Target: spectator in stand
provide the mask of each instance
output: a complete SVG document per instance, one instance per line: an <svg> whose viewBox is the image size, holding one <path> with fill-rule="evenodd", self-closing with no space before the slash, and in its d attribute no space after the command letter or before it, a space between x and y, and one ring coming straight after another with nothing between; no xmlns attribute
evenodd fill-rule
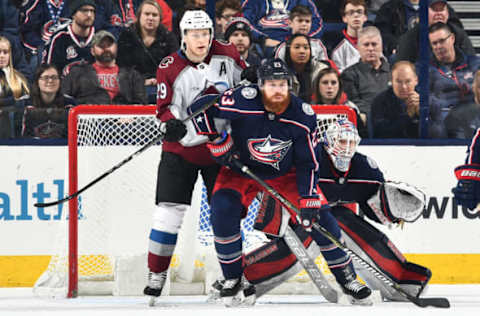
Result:
<svg viewBox="0 0 480 316"><path fill-rule="evenodd" d="M472 88L474 96L474 102L468 105L453 107L445 119L445 124L447 131L448 138L471 139L474 135L477 129L480 128L480 69L475 72Z"/></svg>
<svg viewBox="0 0 480 316"><path fill-rule="evenodd" d="M340 75L337 69L330 67L323 69L319 72L314 81L314 87L315 91L314 96L314 102L311 103L326 105L345 105L350 107L356 112L358 117L358 109L356 105L352 102L348 100L346 93L344 92L343 85Z"/></svg>
<svg viewBox="0 0 480 316"><path fill-rule="evenodd" d="M25 5L23 9L25 15L20 28L23 42L25 49L27 60L34 70L41 61L43 50L50 40L51 36L60 30L65 28L70 22L70 12L67 4L73 0L43 1L36 1L30 0Z"/></svg>
<svg viewBox="0 0 480 316"><path fill-rule="evenodd" d="M418 80L416 73L415 65L408 61L399 61L392 66L392 86L375 97L372 104L372 110L371 117L373 129L373 138L418 138L419 134L419 108L420 100L419 95L415 90Z"/></svg>
<svg viewBox="0 0 480 316"><path fill-rule="evenodd" d="M466 55L475 55L476 53L468 36L460 22L454 13L453 9L449 8L446 0L429 0L428 17L429 26L439 22L448 24L455 35L456 40L455 45L459 47ZM407 60L413 63L417 62L420 52L419 42L420 40L419 23L416 26L401 36L398 41L398 48L396 54L395 60Z"/></svg>
<svg viewBox="0 0 480 316"><path fill-rule="evenodd" d="M242 10L244 15L249 21L252 26L252 32L255 43L260 43L264 58L272 57L274 53L274 48L282 42L285 41L290 34L289 17L290 12L296 5L304 5L308 7L312 13L312 23L310 32L308 35L313 38L318 38L322 35L323 21L314 3L310 0L245 0L242 5Z"/></svg>
<svg viewBox="0 0 480 316"><path fill-rule="evenodd" d="M375 19L378 12L382 5L389 1L390 0L366 0L366 3L368 7L367 15L368 17L368 21L369 21L373 22Z"/></svg>
<svg viewBox="0 0 480 316"><path fill-rule="evenodd" d="M72 67L78 65L85 63L93 62L93 57L90 51L90 45L95 32L94 24L96 9L96 2L93 0L70 0L70 9L72 21L66 28L59 31L52 36L44 59L44 63L55 64L64 76L68 74Z"/></svg>
<svg viewBox="0 0 480 316"><path fill-rule="evenodd" d="M111 19L112 20L112 24L120 26L123 28L127 28L137 21L137 17L136 14L140 5L142 1L140 0L113 0L114 14ZM168 5L164 0L155 0L161 8L162 13L161 16L161 22L170 32L172 29L172 11Z"/></svg>
<svg viewBox="0 0 480 316"><path fill-rule="evenodd" d="M20 101L28 96L29 90L27 79L13 67L12 56L12 47L10 42L5 36L0 36L0 139L10 138L14 138L20 135L20 118L23 111L23 105Z"/></svg>
<svg viewBox="0 0 480 316"><path fill-rule="evenodd" d="M383 55L382 41L380 32L375 26L369 26L362 29L359 34L358 39L358 48L360 55L360 61L344 70L341 76L349 100L356 104L360 112L358 123L359 131L363 139L371 135L368 126L368 118L370 115L372 101L379 92L384 90L388 87L390 76L390 65Z"/></svg>
<svg viewBox="0 0 480 316"><path fill-rule="evenodd" d="M75 98L79 104L146 104L147 102L143 77L134 69L130 67L120 67L116 64L117 48L116 38L109 32L103 30L96 33L92 41L91 53L96 61L92 64L84 64L73 68L63 82L63 93L67 94Z"/></svg>
<svg viewBox="0 0 480 316"><path fill-rule="evenodd" d="M234 17L238 17L242 15L242 11L240 0L221 0L216 2L215 9L215 39L219 40L222 39L228 40L224 35L227 29L227 25Z"/></svg>
<svg viewBox="0 0 480 316"><path fill-rule="evenodd" d="M291 34L303 34L308 36L310 32L312 23L312 12L308 6L301 5L297 5L291 10L289 18L289 22L291 30ZM310 38L310 42L311 48L312 58L319 60L327 60L328 56L327 51L321 40L316 38ZM285 61L285 57L286 41L283 41L276 49L275 54L275 58L279 58Z"/></svg>
<svg viewBox="0 0 480 316"><path fill-rule="evenodd" d="M456 37L450 26L441 22L430 25L429 32L429 38L433 56L429 69L429 82L430 86L429 91L430 120L429 125L430 138L443 138L448 137L444 121L451 108L464 106L474 102L474 95L472 91L472 85L474 78L474 74L480 66L480 58L474 55L470 57L455 46Z"/></svg>
<svg viewBox="0 0 480 316"><path fill-rule="evenodd" d="M18 7L22 5L12 0L0 2L0 36L6 37L9 41L12 48L11 50L13 67L30 80L32 79L32 71L26 60L24 50L19 37L19 11Z"/></svg>
<svg viewBox="0 0 480 316"><path fill-rule="evenodd" d="M314 2L319 11L321 12L324 24L324 32L336 31L340 31L344 28L344 24L342 20L342 16L340 14L342 4L343 6L343 1L335 0L314 0Z"/></svg>
<svg viewBox="0 0 480 316"><path fill-rule="evenodd" d="M346 23L346 28L341 31L334 31L326 33L323 39L324 42L327 46L330 58L331 58L341 72L348 67L356 63L360 60L360 55L357 48L358 33L363 29L364 24L367 20L367 8L365 0L346 0L341 9L342 20Z"/></svg>
<svg viewBox="0 0 480 316"><path fill-rule="evenodd" d="M287 48L285 56L285 61L290 71L294 74L292 87L293 93L305 101L311 103L314 90L313 86L313 82L318 72L325 68L329 67L330 64L319 61L311 57L310 38L306 35L297 33L290 37L287 42Z"/></svg>
<svg viewBox="0 0 480 316"><path fill-rule="evenodd" d="M375 21L374 25L381 31L385 55L387 58L396 53L399 37L419 23L419 0L389 0L381 6L376 15Z"/></svg>
<svg viewBox="0 0 480 316"><path fill-rule="evenodd" d="M25 111L23 115L22 132L22 137L43 139L48 138L66 138L68 130L67 126L69 109L76 105L76 101L71 97L61 93L61 76L56 66L49 64L41 64L37 69L35 75L29 98L25 100Z"/></svg>
<svg viewBox="0 0 480 316"><path fill-rule="evenodd" d="M136 22L132 25L122 31L118 43L118 54L117 63L119 67L134 67L144 78L144 82L148 99L148 103L152 104L156 103L157 84L156 79L156 72L159 64L162 59L175 51L179 48L178 41L174 34L168 31L164 26L160 24L161 16L161 8L155 0L145 0L138 8L136 15Z"/></svg>
<svg viewBox="0 0 480 316"><path fill-rule="evenodd" d="M236 17L231 20L228 24L225 33L225 38L228 42L233 44L237 49L239 53L248 66L259 66L261 62L261 58L251 49L252 41L252 35L250 27L248 24L248 20L242 17Z"/></svg>

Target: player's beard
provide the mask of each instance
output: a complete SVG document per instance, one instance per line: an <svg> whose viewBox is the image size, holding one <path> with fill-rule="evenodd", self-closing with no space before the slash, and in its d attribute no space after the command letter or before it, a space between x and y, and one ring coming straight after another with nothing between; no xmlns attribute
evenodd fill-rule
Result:
<svg viewBox="0 0 480 316"><path fill-rule="evenodd" d="M272 98L269 98L264 95L266 94L262 94L262 99L264 106L267 111L273 112L277 114L280 114L284 112L288 106L290 102L290 93L287 93L282 101L272 101Z"/></svg>

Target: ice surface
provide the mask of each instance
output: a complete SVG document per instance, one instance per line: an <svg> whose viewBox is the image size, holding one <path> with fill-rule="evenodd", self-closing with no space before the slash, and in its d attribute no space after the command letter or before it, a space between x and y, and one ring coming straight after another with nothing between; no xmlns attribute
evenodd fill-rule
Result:
<svg viewBox="0 0 480 316"><path fill-rule="evenodd" d="M376 315L389 316L418 316L429 315L440 316L444 315L467 316L475 316L480 315L480 285L431 285L424 297L447 297L450 301L452 307L448 309L428 308L420 308L409 302L405 303L384 302L371 306L345 306L329 303L319 296L287 296L271 295L260 298L255 306L239 308L227 308L221 305L207 304L205 296L177 296L161 297L156 307L148 307L148 300L144 297L127 297L97 296L81 297L74 299L44 299L35 297L30 288L0 288L0 316L19 315L41 315L124 316L148 315L165 316L205 316L265 316L269 315L280 316L304 316L311 315L320 316L341 315L356 316L372 316Z"/></svg>

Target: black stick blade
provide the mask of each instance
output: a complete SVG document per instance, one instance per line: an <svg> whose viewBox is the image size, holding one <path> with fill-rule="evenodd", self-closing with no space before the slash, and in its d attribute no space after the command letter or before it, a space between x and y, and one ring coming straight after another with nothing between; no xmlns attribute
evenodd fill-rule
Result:
<svg viewBox="0 0 480 316"><path fill-rule="evenodd" d="M426 307L430 306L440 308L450 308L450 303L448 299L446 298L438 297L440 298L421 298L411 297L411 301L416 305L420 307Z"/></svg>

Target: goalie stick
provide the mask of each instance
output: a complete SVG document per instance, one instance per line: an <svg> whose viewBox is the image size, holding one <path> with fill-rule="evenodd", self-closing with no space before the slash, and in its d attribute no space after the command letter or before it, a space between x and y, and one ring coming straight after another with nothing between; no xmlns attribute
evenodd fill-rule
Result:
<svg viewBox="0 0 480 316"><path fill-rule="evenodd" d="M283 238L289 248L296 257L309 276L312 281L317 288L320 292L329 302L333 303L337 303L339 299L337 291L332 287L324 275L322 271L320 271L318 267L308 253L305 247L291 227L287 225Z"/></svg>
<svg viewBox="0 0 480 316"><path fill-rule="evenodd" d="M93 180L82 188L75 192L69 195L62 199L55 201L51 202L37 203L34 204L35 207L48 207L57 205L65 202L77 197L79 195L103 179L108 176L139 155L155 144L163 139L164 133L160 132L158 136L153 139L142 147L133 153ZM215 98L209 102L193 113L187 116L182 122L186 122L209 108L217 102L220 96L220 95Z"/></svg>
<svg viewBox="0 0 480 316"><path fill-rule="evenodd" d="M413 296L400 287L400 285L384 274L347 247L328 231L319 224L314 222L313 227L321 233L333 243L350 255L359 263L370 271L373 275L386 284L390 286L409 300L416 305L420 307L427 307L429 306L443 308L449 308L450 304L447 298L440 297L434 298L422 298ZM278 192L268 184L252 172L248 167L238 160L234 158L233 162L240 170L258 183L270 194L282 204L286 207L299 214L299 210L295 205L285 198Z"/></svg>

